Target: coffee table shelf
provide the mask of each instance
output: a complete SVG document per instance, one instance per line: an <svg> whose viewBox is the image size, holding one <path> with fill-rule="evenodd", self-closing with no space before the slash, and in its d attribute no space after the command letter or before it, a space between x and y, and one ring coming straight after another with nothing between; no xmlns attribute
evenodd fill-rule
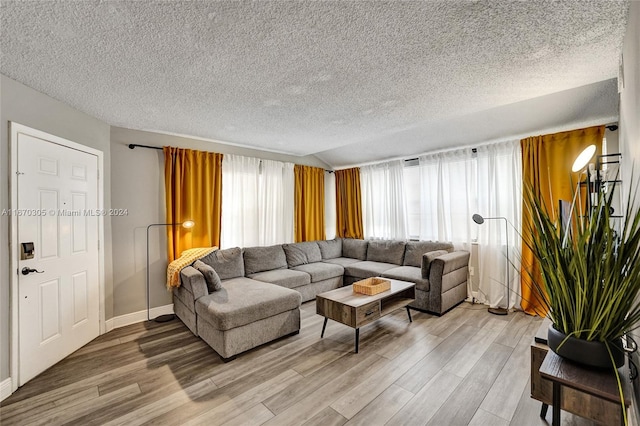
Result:
<svg viewBox="0 0 640 426"><path fill-rule="evenodd" d="M410 323L412 321L408 305L415 300L415 283L389 279L391 286L390 290L373 295L367 295L354 293L352 285L316 295L316 312L325 317L321 334L323 338L328 318L355 329L355 352L358 353L359 335L359 328L376 320L398 309L406 307Z"/></svg>

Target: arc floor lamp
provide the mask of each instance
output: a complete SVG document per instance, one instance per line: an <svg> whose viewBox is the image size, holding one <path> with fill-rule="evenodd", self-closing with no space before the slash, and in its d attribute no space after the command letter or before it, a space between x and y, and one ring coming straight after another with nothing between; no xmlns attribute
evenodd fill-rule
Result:
<svg viewBox="0 0 640 426"><path fill-rule="evenodd" d="M507 270L506 269L507 287L507 304L506 308L496 307L495 308L491 307L488 308L488 312L497 315L507 315L509 310L510 298L510 286L511 286L509 270L510 269L509 260L509 249L508 226L508 220L504 217L484 217L478 214L474 214L472 218L475 223L482 225L485 220L505 220L506 250L506 256L507 260L506 264Z"/></svg>
<svg viewBox="0 0 640 426"><path fill-rule="evenodd" d="M192 228L195 224L192 220L188 220L180 223L161 223L151 224L147 226L146 235L146 268L147 312L147 321L152 321L150 317L150 271L149 248L149 232L150 228L158 226L172 226L181 225L183 228L188 229ZM165 322L173 320L176 316L173 314L164 314L166 315L160 315L152 320L156 322Z"/></svg>

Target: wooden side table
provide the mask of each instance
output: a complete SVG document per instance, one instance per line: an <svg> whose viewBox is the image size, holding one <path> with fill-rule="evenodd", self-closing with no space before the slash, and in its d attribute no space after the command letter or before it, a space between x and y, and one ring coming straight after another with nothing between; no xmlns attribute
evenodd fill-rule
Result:
<svg viewBox="0 0 640 426"><path fill-rule="evenodd" d="M606 401L617 406L617 416L599 420L607 424L624 424L623 408L615 374L611 371L587 368L566 360L549 350L539 370L541 377L552 382L553 386L552 396L553 418L553 426L560 425L561 402L563 394L563 389L572 389L584 394ZM624 411L630 406L630 383L628 377L628 368L622 367L618 372L623 389L624 401ZM573 414L584 416L579 410Z"/></svg>
<svg viewBox="0 0 640 426"><path fill-rule="evenodd" d="M587 418L601 424L618 424L622 421L620 401L613 402L566 386L562 391L560 405L562 410ZM540 417L546 417L548 405L552 405L553 385L551 381L542 377L539 370L549 350L547 344L547 330L551 322L546 318L541 324L534 340L531 345L531 397L542 402ZM626 372L624 377L629 377Z"/></svg>

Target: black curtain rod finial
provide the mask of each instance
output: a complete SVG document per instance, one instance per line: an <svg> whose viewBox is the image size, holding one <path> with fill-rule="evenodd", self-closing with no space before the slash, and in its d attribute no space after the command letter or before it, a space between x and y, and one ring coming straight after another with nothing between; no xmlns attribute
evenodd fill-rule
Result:
<svg viewBox="0 0 640 426"><path fill-rule="evenodd" d="M133 149L137 147L146 148L150 149L163 150L163 148L161 147L152 146L137 144L130 144L127 146L131 149Z"/></svg>

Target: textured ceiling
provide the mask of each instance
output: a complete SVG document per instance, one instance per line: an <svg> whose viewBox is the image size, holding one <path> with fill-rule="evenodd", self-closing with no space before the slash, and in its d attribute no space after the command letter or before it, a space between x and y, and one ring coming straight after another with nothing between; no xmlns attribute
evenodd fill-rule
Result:
<svg viewBox="0 0 640 426"><path fill-rule="evenodd" d="M617 114L615 82L603 82L616 77L629 2L612 1L446 2L257 1L2 1L0 72L115 126L188 135L256 148L301 155L315 154L334 166L372 161L480 141L495 133L497 137L559 125L557 115L548 113L550 107L566 104L568 120L589 121L579 100L604 101L602 117ZM483 133L484 126L495 130Z"/></svg>

